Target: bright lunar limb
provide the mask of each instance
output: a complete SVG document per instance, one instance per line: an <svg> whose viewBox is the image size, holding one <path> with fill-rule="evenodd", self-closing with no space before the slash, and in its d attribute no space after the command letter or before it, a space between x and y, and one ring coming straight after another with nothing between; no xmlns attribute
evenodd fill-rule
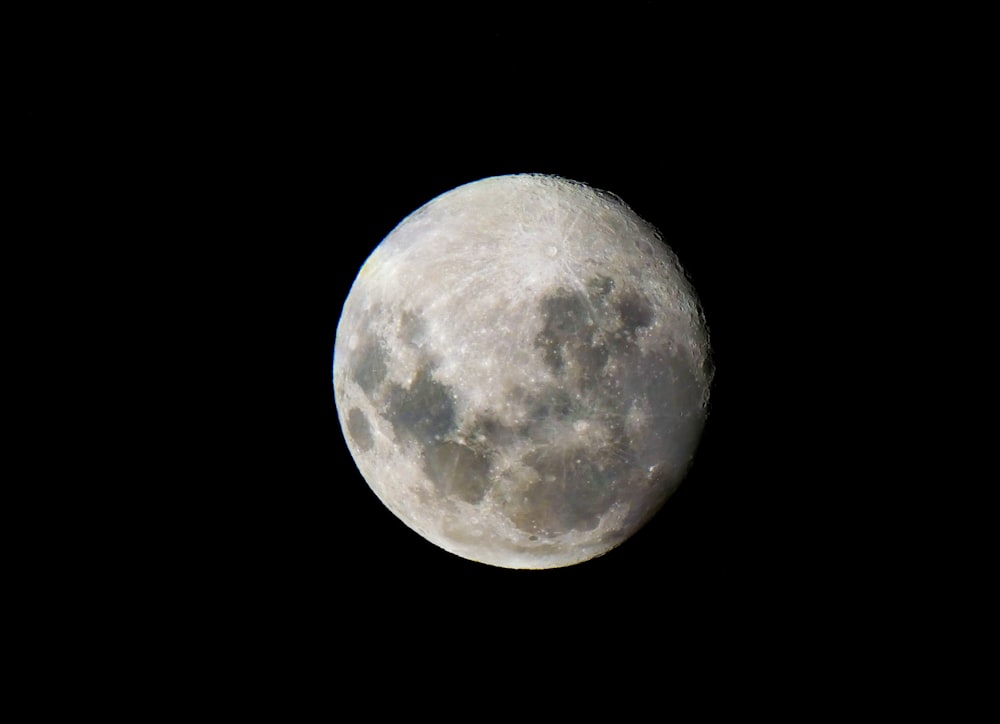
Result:
<svg viewBox="0 0 1000 724"><path fill-rule="evenodd" d="M345 303L337 330L333 370L335 398L342 429L355 462L377 497L408 526L443 549L472 560L503 567L540 569L574 565L608 552L642 527L679 485L693 457L705 421L712 374L707 330L699 301L676 258L657 233L616 196L552 175L522 174L481 179L440 195L408 216L377 247L361 269Z"/></svg>

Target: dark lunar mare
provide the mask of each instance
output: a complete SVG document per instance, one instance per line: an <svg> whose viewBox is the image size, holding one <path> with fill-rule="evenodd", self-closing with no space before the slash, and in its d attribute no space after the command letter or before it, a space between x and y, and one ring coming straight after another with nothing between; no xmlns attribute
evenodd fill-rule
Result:
<svg viewBox="0 0 1000 724"><path fill-rule="evenodd" d="M409 387L405 388L395 383L390 384L387 399L387 417L392 424L397 437L409 436L421 442L439 440L449 433L457 430L456 415L451 389L436 380L431 367L420 367Z"/></svg>
<svg viewBox="0 0 1000 724"><path fill-rule="evenodd" d="M585 286L585 291L560 289L543 298L538 305L544 325L534 341L545 362L562 381L526 399L531 421L519 432L532 440L531 450L522 457L522 462L537 472L537 481L522 499L511 501L505 507L508 516L521 529L552 537L572 530L591 530L616 500L636 500L637 487L650 488L649 468L663 462L668 453L665 446L672 428L659 427L679 400L669 368L676 361L662 355L641 353L635 341L640 328L650 326L654 319L654 307L642 293L631 291L614 294L614 282L606 277L594 277ZM602 425L610 437L598 450L553 440L553 424L562 429L578 421ZM624 427L629 408L635 401L646 401L654 416L653 426L639 439L630 438ZM609 369L609 361L615 361L615 370Z"/></svg>
<svg viewBox="0 0 1000 724"><path fill-rule="evenodd" d="M373 439L370 425L366 417L360 409L356 408L352 408L348 414L347 423L347 427L348 433L353 441L361 451L365 452L371 449L373 445Z"/></svg>
<svg viewBox="0 0 1000 724"><path fill-rule="evenodd" d="M643 354L636 342L638 332L654 323L654 306L640 291L617 291L611 278L599 276L588 281L582 290L558 289L538 301L543 326L533 342L557 381L534 392L512 390L511 401L528 411L527 421L515 430L485 411L466 429L459 430L454 390L435 378L433 360L425 358L407 387L387 380L386 348L374 338L363 341L352 366L357 383L392 427L396 439L419 445L423 470L444 497L478 504L491 490L496 452L527 438L531 443L519 461L535 474L529 487L504 495L502 487L495 496L500 508L513 524L536 539L554 537L572 530L593 530L616 500L630 500L634 518L651 516L660 501L647 505L648 496L666 496L649 476L649 469L691 450L701 427L693 420L680 418L674 410L698 409L699 386L692 367L666 347ZM426 326L418 315L408 310L401 316L398 343L416 347L425 341ZM371 449L372 435L369 421L355 408L347 415L348 432L361 450ZM578 422L600 425L606 437L597 450L582 438L566 441L565 430ZM627 432L625 421L633 404L645 405L653 417L638 431Z"/></svg>
<svg viewBox="0 0 1000 724"><path fill-rule="evenodd" d="M353 377L355 381L369 397L373 395L385 379L388 371L386 363L386 352L383 346L373 337L365 340L352 360L351 367Z"/></svg>

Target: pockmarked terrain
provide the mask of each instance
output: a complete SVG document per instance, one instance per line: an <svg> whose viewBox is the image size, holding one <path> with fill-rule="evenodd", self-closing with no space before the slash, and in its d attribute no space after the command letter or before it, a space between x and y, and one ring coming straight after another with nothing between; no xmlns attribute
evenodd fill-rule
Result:
<svg viewBox="0 0 1000 724"><path fill-rule="evenodd" d="M579 563L608 552L641 528L679 485L693 459L707 414L712 374L708 332L698 299L678 261L657 232L615 196L566 179L528 174L487 178L444 193L405 218L374 251L361 270L344 305L337 331L333 372L335 396L342 429L359 470L379 499L408 526L443 549L475 561L511 568L552 568Z"/></svg>

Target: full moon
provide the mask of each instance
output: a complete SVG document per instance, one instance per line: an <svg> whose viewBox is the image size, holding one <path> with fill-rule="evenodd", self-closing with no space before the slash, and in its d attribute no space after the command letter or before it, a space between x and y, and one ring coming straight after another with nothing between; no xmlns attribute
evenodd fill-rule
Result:
<svg viewBox="0 0 1000 724"><path fill-rule="evenodd" d="M523 174L485 178L444 193L410 214L376 247L361 269L344 304L337 329L333 365L333 386L340 424L357 467L380 501L409 527L437 546L467 559L505 568L542 569L574 565L609 552L642 527L678 487L691 464L706 420L712 373L709 337L699 299L676 258L658 232L615 195L560 177Z"/></svg>

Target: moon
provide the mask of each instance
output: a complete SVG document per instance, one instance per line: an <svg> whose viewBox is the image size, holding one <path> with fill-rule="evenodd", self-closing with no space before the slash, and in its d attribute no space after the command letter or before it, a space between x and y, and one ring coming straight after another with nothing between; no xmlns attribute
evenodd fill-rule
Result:
<svg viewBox="0 0 1000 724"><path fill-rule="evenodd" d="M563 178L532 173L485 178L445 192L409 215L381 242L363 265L344 304L336 333L332 379L339 420L354 461L378 499L410 528L440 548L467 559L505 568L546 569L578 564L613 550L646 523L681 483L691 463L707 417L712 370L709 334L699 299L677 259L656 230L615 195Z"/></svg>

